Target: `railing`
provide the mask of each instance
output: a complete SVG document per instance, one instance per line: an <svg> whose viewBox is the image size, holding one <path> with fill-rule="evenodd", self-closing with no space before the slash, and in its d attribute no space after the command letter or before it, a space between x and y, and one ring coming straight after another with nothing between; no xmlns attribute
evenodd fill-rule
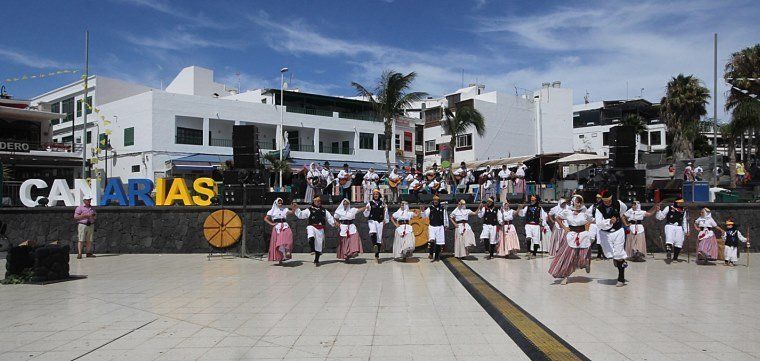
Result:
<svg viewBox="0 0 760 361"><path fill-rule="evenodd" d="M232 147L233 143L232 144L232 139L211 138L210 139L209 146L228 147Z"/></svg>
<svg viewBox="0 0 760 361"><path fill-rule="evenodd" d="M350 113L339 113L339 118L345 119L349 119L360 120L377 122L381 121L381 120L373 115L352 114Z"/></svg>
<svg viewBox="0 0 760 361"><path fill-rule="evenodd" d="M313 144L300 144L296 145L292 144L290 146L291 151L313 152L314 152L314 148L315 149Z"/></svg>
<svg viewBox="0 0 760 361"><path fill-rule="evenodd" d="M354 154L354 148L334 147L324 147L322 152L320 153L333 154L341 154L350 155Z"/></svg>
<svg viewBox="0 0 760 361"><path fill-rule="evenodd" d="M175 144L197 145L203 145L203 137L201 136L189 136L177 135L175 138Z"/></svg>
<svg viewBox="0 0 760 361"><path fill-rule="evenodd" d="M274 150L274 147L271 142L263 142L259 141L258 143L260 151L261 150Z"/></svg>
<svg viewBox="0 0 760 361"><path fill-rule="evenodd" d="M291 113L295 113L320 116L331 117L333 116L333 112L324 110L304 108L299 107L287 106L286 111Z"/></svg>

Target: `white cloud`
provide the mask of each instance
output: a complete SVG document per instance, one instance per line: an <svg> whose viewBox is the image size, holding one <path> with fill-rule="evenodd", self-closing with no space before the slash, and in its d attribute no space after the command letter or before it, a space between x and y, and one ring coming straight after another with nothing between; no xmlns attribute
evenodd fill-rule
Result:
<svg viewBox="0 0 760 361"><path fill-rule="evenodd" d="M126 41L138 46L168 50L182 50L202 48L244 49L246 45L242 41L236 40L211 40L177 29L171 31L165 31L159 35L147 36L143 37L128 33L123 33L122 36Z"/></svg>
<svg viewBox="0 0 760 361"><path fill-rule="evenodd" d="M194 14L186 12L183 8L171 6L169 1L161 0L112 0L114 1L140 7L146 7L156 11L176 18L185 21L187 25L215 29L225 29L233 27L230 24L218 21L210 18L201 12Z"/></svg>
<svg viewBox="0 0 760 361"><path fill-rule="evenodd" d="M15 50L0 48L0 57L10 62L28 67L40 69L47 68L60 68L60 69L73 67L72 65L67 63L30 54L21 52Z"/></svg>

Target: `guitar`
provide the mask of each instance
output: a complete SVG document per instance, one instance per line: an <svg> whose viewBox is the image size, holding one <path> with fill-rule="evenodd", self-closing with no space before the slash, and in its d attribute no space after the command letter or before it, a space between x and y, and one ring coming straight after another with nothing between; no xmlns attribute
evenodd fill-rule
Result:
<svg viewBox="0 0 760 361"><path fill-rule="evenodd" d="M388 178L388 183L389 187L393 188L397 188L400 183L401 183L402 179L402 178L399 177L398 179L394 181L393 179Z"/></svg>
<svg viewBox="0 0 760 361"><path fill-rule="evenodd" d="M352 174L346 174L344 177L340 178L339 179L339 183L342 187L343 186L347 183L351 181Z"/></svg>

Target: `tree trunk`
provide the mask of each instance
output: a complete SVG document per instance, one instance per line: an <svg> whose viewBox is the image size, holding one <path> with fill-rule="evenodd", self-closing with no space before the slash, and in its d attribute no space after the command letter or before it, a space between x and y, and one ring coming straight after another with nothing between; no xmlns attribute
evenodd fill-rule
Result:
<svg viewBox="0 0 760 361"><path fill-rule="evenodd" d="M730 188L736 188L736 137L729 137L728 145L729 161Z"/></svg>
<svg viewBox="0 0 760 361"><path fill-rule="evenodd" d="M391 144L393 141L392 127L393 123L393 118L387 118L385 122L385 154L387 170L388 174L390 173L391 169L390 154Z"/></svg>
<svg viewBox="0 0 760 361"><path fill-rule="evenodd" d="M453 134L449 142L449 146L450 156L449 158L451 163L452 168L452 170L454 166L455 156L454 152L456 144L456 138Z"/></svg>
<svg viewBox="0 0 760 361"><path fill-rule="evenodd" d="M673 156L675 161L680 161L693 158L693 142L686 139L683 133L679 131L675 131L673 139Z"/></svg>

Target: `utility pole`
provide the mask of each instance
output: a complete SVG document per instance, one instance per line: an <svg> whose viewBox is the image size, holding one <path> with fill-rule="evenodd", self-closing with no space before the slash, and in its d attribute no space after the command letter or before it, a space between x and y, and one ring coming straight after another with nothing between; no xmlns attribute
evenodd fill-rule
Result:
<svg viewBox="0 0 760 361"><path fill-rule="evenodd" d="M87 157L87 144L88 144L86 135L87 133L87 105L92 105L87 103L88 91L88 84L89 48L89 33L86 29L85 34L85 58L84 81L84 97L81 103L82 105L83 122L82 137L82 177L86 179L88 176L86 161Z"/></svg>
<svg viewBox="0 0 760 361"><path fill-rule="evenodd" d="M714 32L714 80L713 103L713 143L714 147L713 162L713 174L717 174L715 172L718 166L717 157L717 104L718 100L717 85L717 48L718 34ZM715 180L715 186L718 187L718 178L716 175Z"/></svg>

